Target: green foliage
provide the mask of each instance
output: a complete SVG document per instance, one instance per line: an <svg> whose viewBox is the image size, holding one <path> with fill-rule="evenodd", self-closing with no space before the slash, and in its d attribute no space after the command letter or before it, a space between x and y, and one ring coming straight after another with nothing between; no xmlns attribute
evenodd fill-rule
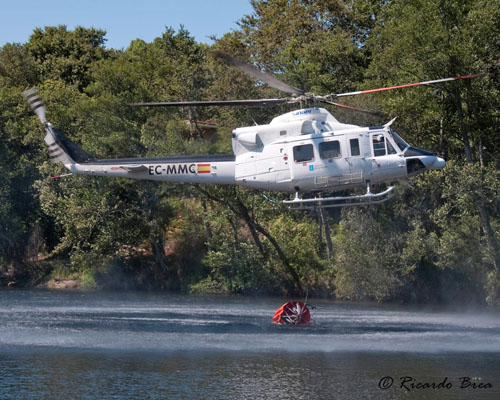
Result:
<svg viewBox="0 0 500 400"><path fill-rule="evenodd" d="M32 185L37 176L36 162L41 160L38 154L42 143L33 143L24 133L33 126L29 121L20 95L21 91L17 88L0 87L0 257L6 264L21 263L25 260L27 251L26 247L31 231L39 221L38 202Z"/></svg>
<svg viewBox="0 0 500 400"><path fill-rule="evenodd" d="M284 213L273 219L270 233L276 238L285 254L286 254L291 266L298 274L304 287L311 288L320 292L326 289L324 281L326 277L324 273L326 261L320 257L320 243L322 239L318 237L318 228L315 220L308 218L298 220L288 213ZM275 256L273 261L277 264L275 269L280 269L279 262Z"/></svg>
<svg viewBox="0 0 500 400"><path fill-rule="evenodd" d="M380 18L380 23L374 30L369 42L373 57L367 73L372 79L369 85L393 84L473 73L493 72L489 77L417 89L392 92L380 97L383 101L386 111L400 116L398 127L408 140L420 142L422 147L438 150L448 158L461 158L467 150L463 146L471 146L473 159L497 157L499 143L496 139L498 122L498 61L493 61L491 53L500 39L498 24L498 2L487 0L436 1L426 0L399 0L388 3ZM460 122L458 106L460 102L464 115Z"/></svg>
<svg viewBox="0 0 500 400"><path fill-rule="evenodd" d="M220 282L221 286L231 293L264 293L269 290L271 277L265 266L264 261L256 250L255 246L248 243L232 243L228 241L224 241L210 249L205 257L204 262L211 270L209 281L216 282ZM205 286L208 281L202 281Z"/></svg>
<svg viewBox="0 0 500 400"><path fill-rule="evenodd" d="M73 190L72 196L63 199L62 204L57 204L57 209L66 214L64 221L68 220L66 213L70 212L71 224L68 228L66 237L61 244L70 246L77 251L95 250L96 255L107 254L115 249L118 244L137 245L145 229L143 222L144 216L141 209L140 199L128 188L114 182L113 185L101 185L97 188L93 187L85 187L81 182L77 190ZM99 189L98 193L94 189ZM56 219L61 217L56 215Z"/></svg>
<svg viewBox="0 0 500 400"><path fill-rule="evenodd" d="M53 267L50 273L49 278L51 279L60 280L75 279L79 279L79 274L80 273L73 271L63 264L61 263L53 263Z"/></svg>
<svg viewBox="0 0 500 400"><path fill-rule="evenodd" d="M189 293L194 294L229 294L230 292L228 288L225 285L223 280L218 280L210 275L202 280L194 284L190 285L189 289Z"/></svg>
<svg viewBox="0 0 500 400"><path fill-rule="evenodd" d="M98 284L96 281L95 276L96 272L90 269L83 272L81 280L82 280L82 287L87 290L93 290L98 289Z"/></svg>
<svg viewBox="0 0 500 400"><path fill-rule="evenodd" d="M345 90L360 80L367 61L363 45L367 29L369 29L371 22L358 6L360 2L356 2L350 7L339 1L270 0L272 1L252 1L255 12L243 18L240 24L244 35L243 40L249 47L256 60L266 66L268 70L278 75L285 75L290 83L306 90L321 93Z"/></svg>
<svg viewBox="0 0 500 400"><path fill-rule="evenodd" d="M340 297L354 300L373 299L379 301L394 298L402 283L401 278L402 270L399 260L400 251L403 243L399 238L394 227L390 227L390 220L378 215L371 209L358 208L346 211L339 227L340 231L335 238L334 244L336 251L334 271L335 294Z"/></svg>
<svg viewBox="0 0 500 400"><path fill-rule="evenodd" d="M93 63L107 56L107 52L104 48L105 31L78 27L73 31L68 31L64 24L57 27L36 28L31 36L26 48L37 64L42 80L50 79L63 81L67 84L76 86L82 91L90 82L90 69Z"/></svg>
<svg viewBox="0 0 500 400"><path fill-rule="evenodd" d="M207 251L203 261L209 272L207 277L194 285L192 285L190 290L199 292L203 287L212 288L219 288L222 292L239 293L265 293L271 290L274 276L270 273L269 264L264 257L262 243L252 243L251 235L248 227L240 215L229 209L234 206L233 200L226 197L224 201L231 201L226 207L217 202L212 203L210 207L205 207L204 217ZM218 189L208 192L213 199L218 199ZM221 189L227 195L230 191ZM262 246L259 251L258 245Z"/></svg>
<svg viewBox="0 0 500 400"><path fill-rule="evenodd" d="M24 87L34 85L38 80L38 71L35 60L26 47L20 44L7 44L0 49L0 86L19 87Z"/></svg>

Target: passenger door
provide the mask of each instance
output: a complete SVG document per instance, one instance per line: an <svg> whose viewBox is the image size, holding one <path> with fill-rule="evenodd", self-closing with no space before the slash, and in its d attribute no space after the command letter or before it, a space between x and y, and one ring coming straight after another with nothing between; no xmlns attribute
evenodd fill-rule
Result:
<svg viewBox="0 0 500 400"><path fill-rule="evenodd" d="M349 164L346 157L348 153L346 147L345 136L336 136L338 137L324 138L317 140L317 144L319 159L317 165L317 169L315 179L315 188L322 188L344 186L351 184L352 178Z"/></svg>

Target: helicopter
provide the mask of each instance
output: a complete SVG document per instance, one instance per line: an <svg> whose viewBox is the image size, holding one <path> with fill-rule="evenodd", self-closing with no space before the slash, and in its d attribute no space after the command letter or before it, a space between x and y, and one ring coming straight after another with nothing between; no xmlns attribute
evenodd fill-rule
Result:
<svg viewBox="0 0 500 400"><path fill-rule="evenodd" d="M361 111L365 110L333 101L337 98L422 85L428 85L457 80L475 78L486 74L472 74L461 76L353 92L318 95L293 87L271 75L226 54L214 52L216 57L274 88L293 95L289 97L269 99L135 103L130 106L153 107L233 106L246 106L303 103L309 106L277 116L269 124L235 128L232 132L232 142L233 154L193 155L170 157L109 159L95 159L47 121L45 107L36 89L29 89L23 94L43 125L46 133L45 140L52 161L61 163L73 174L128 178L132 179L200 184L239 185L253 189L295 194L294 198L282 202L291 209L305 209L339 207L380 203L389 200L394 194L394 184L377 193L371 191L372 186L400 181L405 182L409 177L431 170L439 170L446 166L445 160L429 151L411 146L390 127L396 118L381 126L359 126L339 122L327 109L316 106L320 103ZM366 190L364 194L356 195L321 197L323 193L350 190L362 187ZM313 198L303 198L302 194L312 194Z"/></svg>

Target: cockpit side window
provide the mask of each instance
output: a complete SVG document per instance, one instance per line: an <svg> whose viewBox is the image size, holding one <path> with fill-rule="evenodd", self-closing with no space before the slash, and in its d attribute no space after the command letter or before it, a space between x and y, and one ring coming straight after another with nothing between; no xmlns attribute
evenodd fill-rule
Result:
<svg viewBox="0 0 500 400"><path fill-rule="evenodd" d="M372 136L372 139L374 154L375 157L382 156L386 156L385 138L383 134L376 134Z"/></svg>

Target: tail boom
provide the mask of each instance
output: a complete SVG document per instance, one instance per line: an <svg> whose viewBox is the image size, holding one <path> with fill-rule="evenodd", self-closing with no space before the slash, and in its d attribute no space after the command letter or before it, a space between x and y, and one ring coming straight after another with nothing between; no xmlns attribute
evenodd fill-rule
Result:
<svg viewBox="0 0 500 400"><path fill-rule="evenodd" d="M83 163L74 163L69 168L72 173L77 174L103 176L120 177L141 180L148 180L172 182L218 184L234 184L235 180L234 176L235 164L233 155L206 155L208 156L182 157L147 158L125 159L117 159L95 160L91 162Z"/></svg>

